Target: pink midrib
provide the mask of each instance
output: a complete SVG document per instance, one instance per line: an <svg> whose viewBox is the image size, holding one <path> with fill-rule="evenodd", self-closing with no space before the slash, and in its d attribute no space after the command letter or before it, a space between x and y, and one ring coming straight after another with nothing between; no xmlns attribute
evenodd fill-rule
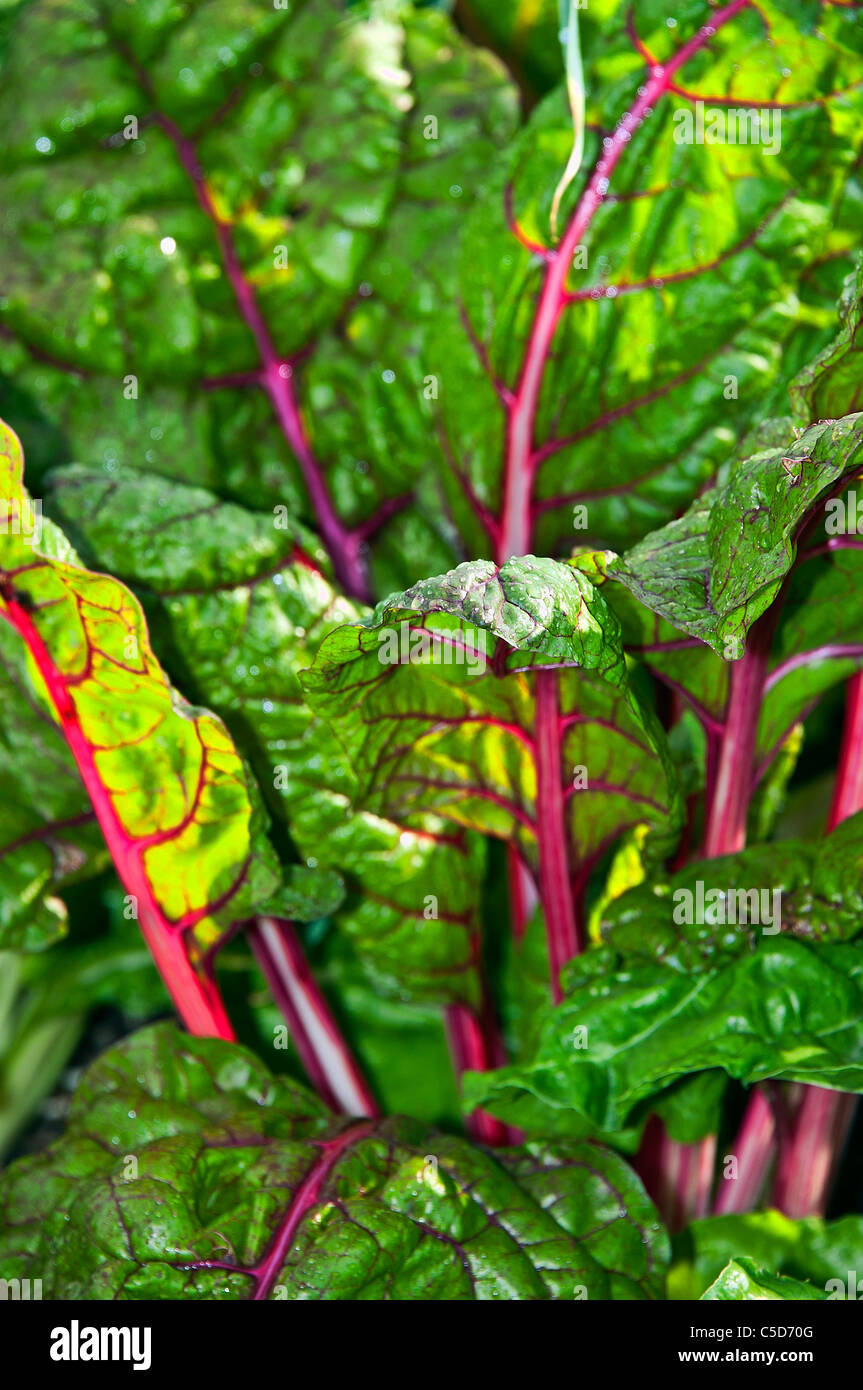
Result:
<svg viewBox="0 0 863 1390"><path fill-rule="evenodd" d="M277 353L249 282L244 273L234 246L229 225L222 220L214 204L199 164L195 146L170 118L161 113L155 118L175 148L180 162L194 189L201 210L213 227L219 246L226 274L243 320L252 334L261 360L260 381L268 396L283 434L296 457L336 575L349 595L369 602L369 593L360 551L360 540L356 533L343 525L334 508L318 462L309 443L294 386L292 365Z"/></svg>
<svg viewBox="0 0 863 1390"><path fill-rule="evenodd" d="M602 185L611 177L633 133L657 100L669 90L673 74L716 33L720 27L749 4L751 0L735 0L714 14L709 25L704 27L666 63L653 71L640 96L621 121L594 170L557 250L551 253L547 272L526 350L518 386L508 404L507 441L503 502L498 545L498 563L530 551L532 543L533 515L532 496L537 460L534 453L533 438L538 397L554 334L566 300L566 278L575 251L608 192Z"/></svg>
<svg viewBox="0 0 863 1390"><path fill-rule="evenodd" d="M257 1286L252 1301L262 1301L267 1299L278 1274L283 1266L295 1234L302 1220L317 1201L324 1182L346 1149L371 1133L375 1127L374 1121L366 1121L350 1127L336 1138L319 1145L324 1151L297 1189L279 1228L270 1250L262 1262L249 1272L255 1278Z"/></svg>
<svg viewBox="0 0 863 1390"><path fill-rule="evenodd" d="M560 970L580 951L569 865L568 842L560 751L560 722L556 671L538 669L535 679L535 751L537 794L537 839L540 892L546 920L552 993L555 1002L561 1002Z"/></svg>
<svg viewBox="0 0 863 1390"><path fill-rule="evenodd" d="M46 687L120 879L137 902L139 925L161 976L182 1019L191 1032L201 1036L214 1036L233 1041L234 1034L215 986L194 970L188 957L182 935L165 918L156 901L135 842L122 827L110 797L98 773L93 752L82 730L72 697L63 676L56 667L29 613L14 599L6 604L10 622L25 642Z"/></svg>

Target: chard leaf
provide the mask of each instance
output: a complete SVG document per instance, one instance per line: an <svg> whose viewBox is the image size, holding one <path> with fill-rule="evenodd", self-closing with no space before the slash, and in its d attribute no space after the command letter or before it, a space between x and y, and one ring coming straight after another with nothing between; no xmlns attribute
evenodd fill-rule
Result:
<svg viewBox="0 0 863 1390"><path fill-rule="evenodd" d="M720 1067L732 1078L749 1083L774 1078L863 1093L863 1042L858 1024L863 1006L863 949L855 942L815 946L781 935L759 937L746 952L721 958L691 974L663 965L618 963L610 950L592 950L569 965L565 974L566 993L561 1005L546 1007L538 1043L531 1059L490 1074L471 1073L464 1082L465 1103L482 1106L531 1132L566 1134L570 1111L587 1117L604 1133L622 1128L636 1105L687 1074Z"/></svg>
<svg viewBox="0 0 863 1390"><path fill-rule="evenodd" d="M203 959L231 925L280 892L282 874L266 835L254 786L222 723L208 711L188 705L169 684L152 651L143 615L133 595L117 580L82 568L59 531L43 522L40 535L26 533L29 502L23 486L23 460L17 437L5 426L0 427L2 496L13 521L2 543L0 614L11 626L28 655L33 702L59 724L135 916L178 1006L191 1027L231 1033Z"/></svg>
<svg viewBox="0 0 863 1390"><path fill-rule="evenodd" d="M755 1261L741 1256L731 1260L715 1281L701 1297L703 1301L799 1300L808 1301L823 1299L828 1295L810 1285L781 1275L773 1274L759 1267Z"/></svg>
<svg viewBox="0 0 863 1390"><path fill-rule="evenodd" d="M797 531L816 505L846 477L860 467L863 456L863 414L813 424L785 448L770 448L731 469L727 482L702 496L684 515L646 538L608 569L646 607L677 628L703 641L722 657L741 655L747 630L774 600L795 559Z"/></svg>
<svg viewBox="0 0 863 1390"><path fill-rule="evenodd" d="M828 1222L816 1217L794 1220L775 1210L770 1211L711 1217L694 1221L674 1240L674 1260L668 1283L669 1298L678 1299L697 1299L720 1274L735 1252L745 1250L755 1264L799 1280L808 1280L828 1292L833 1299L842 1297L835 1284L829 1287L828 1281L837 1280L845 1286L845 1297L854 1297L857 1281L848 1291L849 1271L859 1270L863 1244L863 1220L857 1215Z"/></svg>
<svg viewBox="0 0 863 1390"><path fill-rule="evenodd" d="M796 22L783 3L717 7L695 2L671 28L660 4L633 7L621 1L579 12L587 100L585 158L561 205L562 235L555 245L547 239L552 199L572 144L572 120L564 86L541 103L496 168L466 221L457 292L435 326L432 354L442 365L436 425L448 502L468 555L564 554L575 538L622 549L681 511L734 453L735 441L766 414L784 409L786 384L829 336L827 316L857 246L854 163L860 146L860 33L855 16L830 6L813 30ZM837 253L836 277L807 271L827 251ZM719 139L695 128L697 100L708 120L719 116ZM710 100L715 93L734 93L717 106Z"/></svg>
<svg viewBox="0 0 863 1390"><path fill-rule="evenodd" d="M416 999L477 1002L476 937L485 848L478 839L455 832L437 816L417 815L409 822L355 808L358 774L345 762L340 744L325 722L313 716L303 698L296 672L310 663L327 631L358 618L359 609L334 591L320 547L302 528L218 499L212 493L127 470L116 481L75 465L52 476L49 504L87 557L118 574L136 590L147 608L154 641L185 690L220 713L255 772L269 812L316 873L337 871L347 877L350 892L337 921L376 987Z"/></svg>
<svg viewBox="0 0 863 1390"><path fill-rule="evenodd" d="M751 949L752 937L760 932L762 907L767 906L769 934L782 931L809 942L849 940L859 934L863 920L863 811L844 820L824 839L783 841L752 846L738 853L693 862L667 881L639 885L613 900L606 909L602 926L602 938L628 962L660 961L674 969L689 974L718 956L738 955ZM700 892L704 894L700 914L708 919L701 925L675 921L687 904L695 904ZM757 901L740 895L758 893Z"/></svg>
<svg viewBox="0 0 863 1390"><path fill-rule="evenodd" d="M517 843L525 861L541 876L552 839L559 837L573 873L591 863L624 829L641 824L656 832L656 846L671 844L677 829L677 789L661 729L628 682L617 622L598 591L579 573L554 561L528 556L497 567L484 560L465 565L384 601L364 623L336 630L321 644L314 667L301 677L309 703L335 728L357 773L360 804L373 813L393 816L408 823L420 812L433 812L469 829ZM547 753L549 728L554 734L553 752Z"/></svg>
<svg viewBox="0 0 863 1390"><path fill-rule="evenodd" d="M848 277L839 304L840 330L836 338L813 361L804 368L791 384L790 391L792 406L799 421L804 422L847 414L858 410L863 403L863 343L860 338L861 319L863 315L863 257Z"/></svg>
<svg viewBox="0 0 863 1390"><path fill-rule="evenodd" d="M658 1297L668 1253L666 1238L638 1180L618 1157L594 1145L540 1145L497 1157L410 1120L334 1121L306 1090L268 1071L250 1052L219 1040L183 1037L167 1024L136 1033L91 1066L76 1093L67 1134L46 1152L12 1165L0 1180L0 1264L7 1279L40 1271L47 1297L263 1299L530 1300Z"/></svg>
<svg viewBox="0 0 863 1390"><path fill-rule="evenodd" d="M73 760L58 727L33 696L26 665L26 655L16 634L3 623L0 627L0 753L2 757L4 794L0 806L0 949L38 950L60 939L68 929L66 906L57 894L66 885L97 872L107 860L107 853Z"/></svg>
<svg viewBox="0 0 863 1390"><path fill-rule="evenodd" d="M0 118L7 135L0 179L9 253L2 311L1 369L16 381L6 409L41 471L45 463L97 458L113 472L130 464L209 485L263 507L279 503L317 520L344 584L364 589L363 530L382 500L404 494L421 472L428 421L424 379L437 368L421 349L423 324L436 312L460 223L497 144L507 138L516 116L514 93L496 61L464 42L445 14L382 0L347 8L336 0L299 0L288 8L196 0L177 9L153 3L116 7L75 0L58 17L50 0L23 7L9 27ZM420 530L436 559L440 544L426 520ZM39 53L39 81L29 73L31 53Z"/></svg>

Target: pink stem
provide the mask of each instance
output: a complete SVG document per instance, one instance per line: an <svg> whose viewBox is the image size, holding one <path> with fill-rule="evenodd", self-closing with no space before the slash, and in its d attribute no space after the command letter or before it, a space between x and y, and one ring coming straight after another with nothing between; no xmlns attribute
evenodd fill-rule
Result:
<svg viewBox="0 0 863 1390"><path fill-rule="evenodd" d="M534 880L517 847L511 843L506 846L507 862L507 873L512 931L517 943L523 939L530 918L538 901L538 897Z"/></svg>
<svg viewBox="0 0 863 1390"><path fill-rule="evenodd" d="M849 678L846 687L845 719L836 781L828 821L828 833L837 827L841 821L863 808L863 673L858 672Z"/></svg>
<svg viewBox="0 0 863 1390"><path fill-rule="evenodd" d="M710 858L739 851L746 844L746 825L752 787L757 730L777 609L775 605L752 626L744 656L732 665L725 723L715 776L715 788L710 804L702 857Z"/></svg>
<svg viewBox="0 0 863 1390"><path fill-rule="evenodd" d="M718 759L709 747L709 782L712 787L703 853L705 859L731 853L744 847L759 715L776 615L777 604L752 626L744 656L732 666L729 697ZM653 1142L661 1152L661 1161L676 1178L664 1183L669 1206L662 1208L682 1223L701 1214L705 1190L692 1175L703 1175L709 1163L712 1176L717 1136L709 1135L694 1146L681 1146L664 1133ZM764 1098L756 1092L751 1102L752 1114L747 1113L733 1151L740 1158L745 1153L747 1186L761 1187L771 1152L772 1130L768 1133L764 1123ZM733 1201L725 1187L720 1200ZM706 1187L709 1198L710 1182Z"/></svg>
<svg viewBox="0 0 863 1390"><path fill-rule="evenodd" d="M682 1229L692 1220L707 1214L713 1181L717 1136L711 1135L693 1145L682 1144L670 1138L658 1116L653 1115L648 1122L638 1159L638 1169L649 1195L654 1200L672 1232Z"/></svg>
<svg viewBox="0 0 863 1390"><path fill-rule="evenodd" d="M292 364L277 353L249 282L243 271L233 243L230 224L222 219L212 199L193 141L187 138L171 118L159 112L155 119L175 148L178 157L195 190L199 205L213 227L219 246L225 270L241 315L255 341L262 365L260 381L269 398L283 434L298 461L321 532L337 578L347 593L365 603L371 600L363 561L361 537L342 523L335 510L320 467L308 440L295 390Z"/></svg>
<svg viewBox="0 0 863 1390"><path fill-rule="evenodd" d="M380 1111L341 1033L329 1007L312 974L293 924L283 919L259 917L249 930L250 942L275 999L287 1023L291 1038L308 1076L321 1098L337 1113L366 1117L378 1117Z"/></svg>
<svg viewBox="0 0 863 1390"><path fill-rule="evenodd" d="M54 663L29 613L13 598L6 605L9 621L24 641L41 676L58 717L60 725L83 782L121 882L137 902L138 923L164 983L186 1027L195 1034L233 1040L234 1034L215 982L208 970L194 968L189 958L182 929L168 921L157 902L145 870L142 849L123 828L110 795L96 768L94 753L82 729L68 683Z"/></svg>
<svg viewBox="0 0 863 1390"><path fill-rule="evenodd" d="M773 1206L792 1218L824 1215L833 1178L854 1118L858 1096L811 1085L805 1087L804 1095L796 1116L790 1143L781 1148L771 1200Z"/></svg>
<svg viewBox="0 0 863 1390"><path fill-rule="evenodd" d="M533 441L537 403L551 344L562 312L567 303L566 280L576 250L607 195L609 181L633 134L659 99L669 90L674 73L715 34L717 30L751 1L735 0L711 16L710 24L704 27L665 64L653 67L635 103L620 121L597 163L558 248L547 253L547 269L516 390L507 404L507 443L503 502L497 560L502 563L512 556L528 553L531 545L533 514L532 494L537 464Z"/></svg>
<svg viewBox="0 0 863 1390"><path fill-rule="evenodd" d="M767 1166L775 1144L776 1126L772 1106L761 1088L757 1086L751 1096L734 1145L733 1153L737 1168L735 1177L725 1177L720 1185L714 1207L714 1214L721 1215L751 1211L758 1200L764 1185Z"/></svg>
<svg viewBox="0 0 863 1390"><path fill-rule="evenodd" d="M454 1004L447 1007L445 1015L447 1033L454 1067L458 1076L469 1070L487 1071L503 1064L505 1059L486 995L481 1017L467 1005ZM478 1142L493 1146L502 1146L518 1142L517 1136L505 1123L481 1109L476 1109L467 1117L467 1128L470 1135Z"/></svg>
<svg viewBox="0 0 863 1390"><path fill-rule="evenodd" d="M554 671L537 668L535 679L535 750L537 785L537 832L540 893L547 931L552 992L555 1003L562 1000L560 973L564 965L578 953L580 947L570 873L565 813L565 801L562 782L560 724L557 677Z"/></svg>
<svg viewBox="0 0 863 1390"><path fill-rule="evenodd" d="M858 1099L856 1095L808 1085L805 1089L789 1144L781 1155L773 1190L773 1203L791 1217L825 1214L832 1182L855 1115ZM863 808L863 673L856 673L847 682L845 719L837 774L827 827L829 833L844 819Z"/></svg>

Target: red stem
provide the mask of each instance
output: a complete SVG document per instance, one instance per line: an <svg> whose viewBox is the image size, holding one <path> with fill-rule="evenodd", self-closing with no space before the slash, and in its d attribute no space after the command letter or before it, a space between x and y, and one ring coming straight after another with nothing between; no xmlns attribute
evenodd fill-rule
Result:
<svg viewBox="0 0 863 1390"><path fill-rule="evenodd" d="M512 844L507 844L507 875L512 929L516 942L520 942L523 938L529 921L538 900L534 879L516 846Z"/></svg>
<svg viewBox="0 0 863 1390"><path fill-rule="evenodd" d="M863 808L863 672L858 672L849 678L846 687L845 717L837 773L828 821L828 833L837 827L840 822Z"/></svg>
<svg viewBox="0 0 863 1390"><path fill-rule="evenodd" d="M813 1086L806 1086L795 1120L790 1143L781 1147L771 1199L772 1205L790 1217L824 1216L833 1178L854 1118L858 1096L849 1093Z"/></svg>
<svg viewBox="0 0 863 1390"><path fill-rule="evenodd" d="M486 993L481 1017L467 1005L459 1004L448 1005L445 1014L446 1028L454 1067L458 1077L468 1070L487 1071L503 1064L505 1059ZM478 1142L493 1146L502 1146L518 1142L518 1138L505 1123L481 1109L476 1109L467 1117L466 1126L469 1134Z"/></svg>
<svg viewBox="0 0 863 1390"><path fill-rule="evenodd" d="M709 750L709 782L712 788L703 852L705 859L738 851L745 846L758 722L778 604L774 604L751 628L744 656L732 666L724 727L717 759L715 749ZM662 1208L671 1222L682 1225L707 1211L715 1159L716 1135L709 1135L693 1146L680 1145L663 1131L656 1134L646 1161L664 1174L656 1186L663 1198ZM769 1160L772 1130L768 1133L764 1123L764 1098L755 1092L734 1149L741 1177L723 1186L720 1201L733 1202L753 1185L759 1191L764 1179L764 1162Z"/></svg>
<svg viewBox="0 0 863 1390"><path fill-rule="evenodd" d="M671 1232L684 1228L692 1219L706 1215L708 1211L715 1163L716 1135L710 1135L694 1144L683 1144L670 1138L658 1116L652 1115L648 1121L638 1158L638 1169L647 1190L664 1217Z"/></svg>
<svg viewBox="0 0 863 1390"><path fill-rule="evenodd" d="M537 783L537 832L540 892L547 931L552 993L556 1003L563 998L559 977L563 966L577 954L580 947L570 873L561 762L560 718L556 672L537 668L535 680L535 752Z"/></svg>
<svg viewBox="0 0 863 1390"><path fill-rule="evenodd" d="M858 1099L856 1095L808 1085L804 1092L790 1141L780 1156L772 1197L774 1205L791 1217L824 1215L833 1179L855 1115ZM827 827L829 833L843 820L863 808L863 673L856 673L847 681L845 717L837 774Z"/></svg>
<svg viewBox="0 0 863 1390"><path fill-rule="evenodd" d="M363 1117L377 1117L381 1113L366 1082L311 971L292 923L283 919L259 917L249 930L250 942L273 995L287 1023L292 1040L308 1076L318 1094L334 1112Z"/></svg>
<svg viewBox="0 0 863 1390"><path fill-rule="evenodd" d="M751 628L745 653L731 668L729 698L715 778L714 792L710 804L703 850L704 859L737 852L745 846L747 815L751 797L757 730L778 605L774 604Z"/></svg>
<svg viewBox="0 0 863 1390"><path fill-rule="evenodd" d="M750 1098L733 1147L733 1155L737 1161L737 1175L733 1178L729 1177L720 1183L713 1214L721 1215L751 1211L757 1202L764 1184L767 1166L775 1144L776 1126L772 1107L762 1088L756 1087Z"/></svg>
<svg viewBox="0 0 863 1390"><path fill-rule="evenodd" d="M538 460L534 448L535 417L543 375L558 322L567 302L566 279L576 250L607 195L609 181L630 139L657 101L669 90L673 74L714 35L717 30L751 1L735 0L711 16L710 24L704 27L665 64L653 67L635 103L618 124L594 170L557 249L547 253L547 268L516 391L507 402L507 444L503 502L497 560L501 564L511 557L529 552L531 544L533 516L532 492Z"/></svg>
<svg viewBox="0 0 863 1390"><path fill-rule="evenodd" d="M136 898L139 926L163 981L185 1025L192 1033L231 1040L235 1037L213 977L206 968L195 969L189 959L182 930L167 921L154 896L143 861L143 852L122 826L109 793L98 773L93 752L84 734L67 681L55 665L29 613L13 598L5 604L9 621L23 639L42 678L86 790L118 874L129 894Z"/></svg>

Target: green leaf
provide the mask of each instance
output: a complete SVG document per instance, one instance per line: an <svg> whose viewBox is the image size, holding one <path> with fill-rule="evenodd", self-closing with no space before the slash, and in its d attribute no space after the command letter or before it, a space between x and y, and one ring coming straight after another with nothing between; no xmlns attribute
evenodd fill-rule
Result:
<svg viewBox="0 0 863 1390"><path fill-rule="evenodd" d="M796 1300L817 1300L827 1298L825 1294L802 1282L770 1273L748 1258L740 1257L730 1261L720 1275L701 1297L703 1301Z"/></svg>
<svg viewBox="0 0 863 1390"><path fill-rule="evenodd" d="M0 628L0 749L2 753L4 794L0 806L0 948L38 950L60 939L67 930L67 911L57 893L69 883L94 874L107 860L107 854L76 767L58 727L33 696L26 663L26 654L17 635L4 624Z"/></svg>
<svg viewBox="0 0 863 1390"><path fill-rule="evenodd" d="M642 823L656 831L657 846L673 842L678 812L673 772L660 728L628 683L617 622L599 592L579 572L551 560L527 556L497 567L483 560L467 564L384 601L363 624L337 629L322 643L313 668L301 676L309 703L334 726L358 775L360 804L370 811L410 822L426 810L486 834L516 842L532 867L538 866L540 828L538 726L534 677L539 670L557 671L560 781L565 789L563 818L573 866L590 862L627 827Z"/></svg>
<svg viewBox="0 0 863 1390"><path fill-rule="evenodd" d="M34 469L76 459L99 462L113 476L129 465L216 487L226 495L315 517L321 490L328 515L317 517L346 579L362 583L357 526L420 476L429 421L423 380L438 367L422 349L422 327L437 311L464 214L499 143L507 139L516 118L515 94L497 62L462 39L446 15L384 0L347 8L336 0L299 0L287 9L234 0L169 7L149 3L110 9L75 0L58 19L52 2L26 5L10 28L0 115L7 137L0 181L10 256L2 306L1 368L15 383L5 411L32 451ZM435 562L444 555L432 521L417 517L414 534ZM32 53L39 54L38 82L26 76Z"/></svg>
<svg viewBox="0 0 863 1390"><path fill-rule="evenodd" d="M771 605L795 559L797 530L812 510L843 478L859 468L863 446L863 415L852 415L812 426L783 448L771 448L731 468L727 482L703 495L684 516L651 535L609 566L609 570L643 605L675 627L707 643L719 656L740 655L748 627Z"/></svg>
<svg viewBox="0 0 863 1390"><path fill-rule="evenodd" d="M782 931L809 942L849 940L859 934L863 920L863 811L842 820L832 833L820 839L779 841L753 846L735 854L695 861L668 879L639 885L616 898L606 907L601 928L603 939L628 962L660 962L689 975L718 956L741 955L749 950L762 927L772 936ZM687 924L683 911L688 907L696 922Z"/></svg>
<svg viewBox="0 0 863 1390"><path fill-rule="evenodd" d="M689 973L664 965L619 962L611 950L592 950L567 967L563 1003L546 1007L538 1045L530 1059L490 1074L470 1073L464 1085L465 1105L482 1106L531 1132L566 1135L571 1112L587 1117L605 1134L623 1128L636 1106L688 1074L718 1068L746 1084L773 1078L856 1092L863 1092L863 1043L858 1025L863 1003L863 948L853 943L813 946L782 935L757 938L750 948Z"/></svg>
<svg viewBox="0 0 863 1390"><path fill-rule="evenodd" d="M77 1091L66 1136L43 1154L14 1163L0 1180L0 1258L5 1278L40 1273L47 1298L117 1298L490 1300L657 1297L661 1290L668 1243L638 1180L618 1157L591 1145L541 1145L497 1157L410 1120L336 1121L301 1087L273 1075L249 1052L218 1040L183 1037L166 1024L137 1033L91 1066Z"/></svg>
<svg viewBox="0 0 863 1390"><path fill-rule="evenodd" d="M167 681L153 654L140 606L118 580L83 569L61 535L47 523L27 534L32 513L23 486L23 460L17 438L4 425L0 434L3 497L14 522L3 540L0 613L13 627L28 655L34 702L59 723L128 897L128 902L180 1008L203 1029L226 1026L210 984L194 967L233 922L244 919L279 891L282 876L276 855L263 832L255 788L221 721L207 711L188 705Z"/></svg>
<svg viewBox="0 0 863 1390"><path fill-rule="evenodd" d="M857 1215L828 1222L816 1217L794 1220L775 1210L742 1214L712 1217L694 1221L674 1240L674 1261L668 1277L668 1297L675 1299L697 1299L721 1273L723 1268L736 1252L745 1250L755 1264L798 1279L812 1281L835 1299L842 1296L833 1280L843 1285L845 1298L856 1295L856 1275L863 1252L863 1220ZM849 1270L854 1281L849 1290Z"/></svg>
<svg viewBox="0 0 863 1390"><path fill-rule="evenodd" d="M858 409L863 402L863 364L861 360L861 344L858 340L863 312L863 257L847 279L839 305L840 333L791 383L790 390L792 405L799 420L805 422L848 414Z"/></svg>
<svg viewBox="0 0 863 1390"><path fill-rule="evenodd" d="M357 618L359 609L334 591L318 546L306 532L282 519L223 502L209 492L128 470L114 482L81 467L68 467L51 476L50 506L87 557L128 581L145 603L153 637L165 662L184 689L220 714L255 772L270 815L316 872L337 870L347 878L350 892L337 920L377 988L420 999L477 1001L475 938L483 865L482 843L454 833L438 816L419 816L410 824L354 808L358 779L327 724L313 716L303 698L296 672L309 664L327 631Z"/></svg>
<svg viewBox="0 0 863 1390"><path fill-rule="evenodd" d="M572 120L564 86L542 101L495 169L466 221L457 291L435 325L434 356L442 365L436 427L448 500L467 555L564 554L576 539L623 549L685 508L735 451L735 444L754 423L786 409L786 384L831 335L830 311L857 247L858 197L854 167L860 145L860 26L834 6L818 20L817 33L774 1L730 15L707 3L694 3L669 27L667 8L651 0L636 15L622 2L588 6L579 13L587 106L586 158L560 209L570 231L555 245L548 236L552 198L572 144ZM749 119L765 116L764 139L733 140L721 107L723 143L684 130L698 98L710 113L712 94L732 92ZM689 58L665 86L657 65L691 45ZM811 269L835 252L834 275Z"/></svg>

